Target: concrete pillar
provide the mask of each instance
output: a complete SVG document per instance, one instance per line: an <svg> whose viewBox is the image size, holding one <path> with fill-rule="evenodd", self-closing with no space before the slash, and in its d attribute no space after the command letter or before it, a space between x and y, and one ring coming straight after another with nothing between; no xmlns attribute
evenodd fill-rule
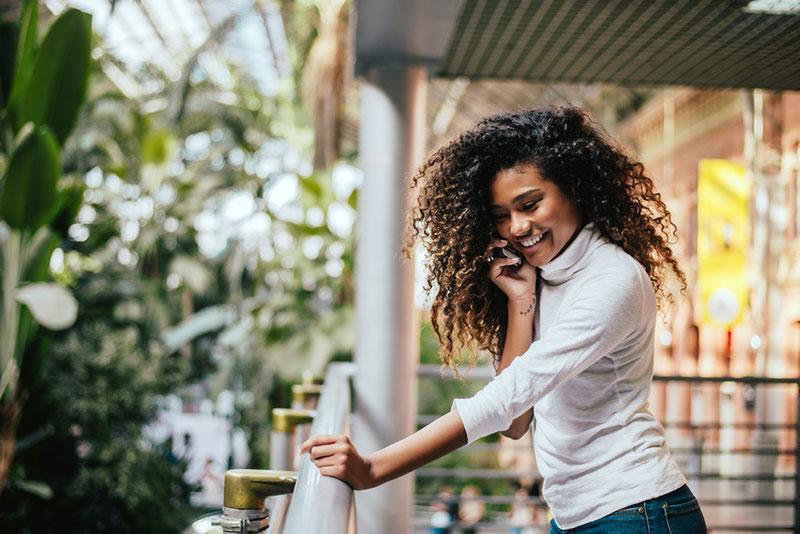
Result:
<svg viewBox="0 0 800 534"><path fill-rule="evenodd" d="M781 120L776 111L780 109L780 93L770 94L760 90L742 91L745 132L745 156L746 166L753 188L753 203L751 253L756 278L751 293L754 324L752 329L761 339L760 345L755 351L755 374L763 376L779 376L783 374L783 335L779 319L782 300L777 281L777 265L784 232L776 226L774 206L780 206L779 188ZM780 423L784 421L783 403L785 392L779 388L761 386L756 392L755 419L757 423ZM774 448L780 444L781 432L757 429L753 434L753 446L760 448ZM755 465L751 472L765 474L774 474L777 459L773 457L754 458ZM774 496L775 486L770 483L756 483L754 489L755 497L768 498Z"/></svg>
<svg viewBox="0 0 800 534"><path fill-rule="evenodd" d="M356 302L357 324L355 394L355 414L352 430L353 439L360 452L369 454L410 434L415 430L416 404L416 374L419 358L419 316L414 304L414 263L403 259L400 252L407 208L410 200L408 177L422 160L425 148L425 115L427 72L425 68L370 69L362 80L361 99L360 161L365 178L359 197L359 220L356 259ZM408 475L377 488L356 493L358 531L364 533L407 534L411 529L413 475Z"/></svg>

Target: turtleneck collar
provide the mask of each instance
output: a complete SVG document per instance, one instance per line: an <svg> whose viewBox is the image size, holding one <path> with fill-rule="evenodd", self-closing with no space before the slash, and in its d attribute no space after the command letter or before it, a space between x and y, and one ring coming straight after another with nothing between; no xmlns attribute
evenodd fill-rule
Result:
<svg viewBox="0 0 800 534"><path fill-rule="evenodd" d="M594 222L589 222L583 226L575 238L560 255L546 264L540 267L540 275L543 280L551 285L563 283L570 279L584 267L590 252L600 245L608 241L596 227Z"/></svg>

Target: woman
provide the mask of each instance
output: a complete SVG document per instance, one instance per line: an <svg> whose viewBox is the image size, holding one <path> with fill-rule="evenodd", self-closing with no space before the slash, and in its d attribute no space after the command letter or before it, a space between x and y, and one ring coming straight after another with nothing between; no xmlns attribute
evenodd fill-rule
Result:
<svg viewBox="0 0 800 534"><path fill-rule="evenodd" d="M439 286L431 311L444 363L455 368L457 351L467 349L473 363L479 349L493 353L497 376L471 399L456 399L450 412L408 437L364 458L345 436L317 436L302 446L323 474L340 478L356 489L369 488L402 475L468 443L495 432L519 439L533 422L535 455L544 480L543 495L553 514L550 533L573 532L706 533L702 512L669 452L662 428L648 409L657 303L673 302L666 283L671 272L686 290L685 278L669 247L669 235L676 230L666 207L640 162L634 161L577 107L561 107L501 114L484 120L432 154L413 179L413 186L420 185L418 205L411 215L405 255L420 238L430 255L428 289Z"/></svg>

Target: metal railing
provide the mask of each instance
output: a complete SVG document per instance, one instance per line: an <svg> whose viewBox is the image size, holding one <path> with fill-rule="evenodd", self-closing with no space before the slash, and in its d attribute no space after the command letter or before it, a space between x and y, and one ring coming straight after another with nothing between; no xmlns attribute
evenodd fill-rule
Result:
<svg viewBox="0 0 800 534"><path fill-rule="evenodd" d="M355 531L353 490L349 485L335 478L322 476L316 467L305 454L300 461L298 476L283 530L287 534L306 534L311 532L321 534L343 534ZM349 417L351 410L351 394L350 381L354 371L354 365L349 363L334 363L329 366L322 391L317 406L317 412L311 427L310 436L349 433Z"/></svg>
<svg viewBox="0 0 800 534"><path fill-rule="evenodd" d="M658 376L654 379L654 386L677 388L683 383L686 389L661 394L691 394L693 399L705 397L706 401L719 403L715 410L718 420L707 417L708 403L700 414L694 405L689 420L662 420L672 454L683 470L703 508L710 531L777 531L800 533L800 451L797 446L800 429L800 378ZM530 478L532 473L512 470L432 467L417 470L417 479L443 479L455 485L462 479L487 480ZM789 388L779 395L779 405L791 399L796 411L794 420L787 424L783 418L755 421L755 402L766 402L770 388ZM466 380L487 381L495 375L489 367L476 367L463 375ZM419 369L419 377L453 378L437 365L422 365ZM737 419L732 416L745 411L741 406L724 414L721 406L730 407L742 399L744 388L749 392L748 416ZM487 453L500 452L500 446L495 443L478 442L466 448ZM487 504L506 505L512 501L511 495L495 495L481 497ZM417 495L417 504L427 504L434 499L434 495ZM420 414L417 423L423 425L438 416Z"/></svg>
<svg viewBox="0 0 800 534"><path fill-rule="evenodd" d="M323 476L307 455L300 457L298 449L305 438L316 435L349 433L349 418L352 404L350 381L354 371L353 363L337 363L329 365L323 386L310 376L304 376L304 383L293 387L292 409L276 408L272 411L273 423L270 452L270 469L232 469L225 473L222 513L209 514L194 521L187 531L196 534L235 534L266 533L306 534L312 532L322 534L355 534L355 511L352 487L337 479ZM299 472L290 470L299 464Z"/></svg>

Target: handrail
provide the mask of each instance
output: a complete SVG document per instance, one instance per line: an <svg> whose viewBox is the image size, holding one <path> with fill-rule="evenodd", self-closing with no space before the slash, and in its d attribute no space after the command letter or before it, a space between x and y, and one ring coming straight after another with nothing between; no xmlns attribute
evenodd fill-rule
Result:
<svg viewBox="0 0 800 534"><path fill-rule="evenodd" d="M712 376L666 375L655 374L653 378L654 382L679 382L702 383L717 383L730 382L750 384L764 384L775 385L779 384L792 385L800 385L800 377L729 376ZM455 376L450 369L444 366L433 364L420 364L418 368L418 376L425 377L435 377L454 380ZM491 380L496 375L494 370L491 366L481 365L467 369L462 372L462 378L466 380Z"/></svg>
<svg viewBox="0 0 800 534"><path fill-rule="evenodd" d="M353 508L353 491L351 487L338 479L321 475L319 470L309 459L307 454L301 458L297 482L283 530L286 534L345 534L351 526L350 515ZM311 436L331 434L343 434L349 432L349 416L351 409L351 396L350 379L356 367L350 363L334 363L329 365L322 392L317 407L317 413L311 428Z"/></svg>

